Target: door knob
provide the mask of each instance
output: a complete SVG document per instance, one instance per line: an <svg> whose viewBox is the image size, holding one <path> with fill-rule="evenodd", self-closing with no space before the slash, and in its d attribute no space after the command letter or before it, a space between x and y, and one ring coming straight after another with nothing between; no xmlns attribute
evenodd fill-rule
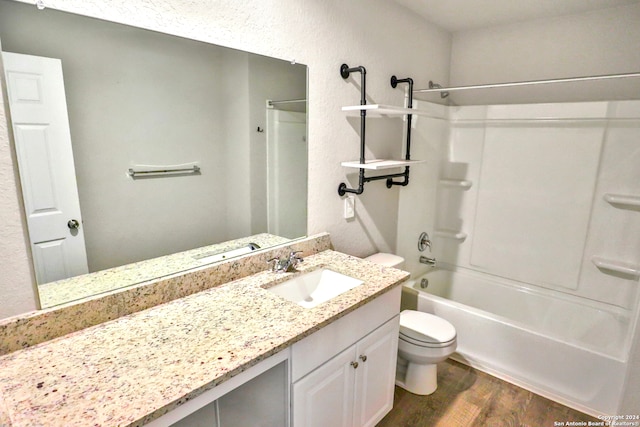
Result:
<svg viewBox="0 0 640 427"><path fill-rule="evenodd" d="M68 221L67 225L70 230L76 230L80 227L80 223L76 220L74 219L72 219Z"/></svg>
<svg viewBox="0 0 640 427"><path fill-rule="evenodd" d="M355 369L357 369L359 365L358 362L353 361L349 364Z"/></svg>
<svg viewBox="0 0 640 427"><path fill-rule="evenodd" d="M361 362L366 362L367 360L367 356L365 355L360 355L359 358L363 361Z"/></svg>

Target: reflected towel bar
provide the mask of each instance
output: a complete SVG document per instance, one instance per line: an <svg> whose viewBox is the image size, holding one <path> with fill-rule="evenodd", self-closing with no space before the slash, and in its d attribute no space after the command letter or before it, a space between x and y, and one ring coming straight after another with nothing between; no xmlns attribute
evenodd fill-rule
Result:
<svg viewBox="0 0 640 427"><path fill-rule="evenodd" d="M276 105L283 104L302 103L307 102L307 99L293 99L289 100L277 100L275 101L271 100L267 100L267 108L272 108Z"/></svg>
<svg viewBox="0 0 640 427"><path fill-rule="evenodd" d="M164 167L164 169L154 169L151 167L145 170L136 170L133 168L128 168L128 175L133 178L134 177L142 175L142 176L163 175L180 174L193 173L195 174L200 173L200 167L196 165L186 168L184 167L177 167L173 168L169 167Z"/></svg>

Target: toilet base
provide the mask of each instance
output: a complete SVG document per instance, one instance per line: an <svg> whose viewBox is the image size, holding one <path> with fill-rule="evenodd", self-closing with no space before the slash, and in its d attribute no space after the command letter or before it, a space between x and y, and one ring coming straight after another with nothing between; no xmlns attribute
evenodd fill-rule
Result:
<svg viewBox="0 0 640 427"><path fill-rule="evenodd" d="M409 362L406 368L406 372L402 372L404 369L398 371L398 375L396 379L396 385L416 395L429 395L436 391L437 387L437 364L432 364L422 365Z"/></svg>

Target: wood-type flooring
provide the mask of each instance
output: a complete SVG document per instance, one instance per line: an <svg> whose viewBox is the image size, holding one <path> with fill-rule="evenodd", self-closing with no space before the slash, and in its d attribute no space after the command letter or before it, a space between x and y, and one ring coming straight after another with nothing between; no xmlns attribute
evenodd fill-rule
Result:
<svg viewBox="0 0 640 427"><path fill-rule="evenodd" d="M468 427L552 427L566 425L570 422L602 422L600 420L562 405L475 369L449 359L438 365L438 389L430 396L417 396L395 386L394 408L376 427Z"/></svg>

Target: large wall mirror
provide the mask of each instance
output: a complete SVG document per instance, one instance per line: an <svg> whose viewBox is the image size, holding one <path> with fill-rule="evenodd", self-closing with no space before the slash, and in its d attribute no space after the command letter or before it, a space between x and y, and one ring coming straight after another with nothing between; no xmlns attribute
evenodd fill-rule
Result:
<svg viewBox="0 0 640 427"><path fill-rule="evenodd" d="M6 0L0 0L0 37L7 95L41 304L46 307L184 270L231 255L275 244L306 235L307 179L307 132L306 121L307 66L169 35ZM106 279L111 284L94 289L88 284Z"/></svg>

